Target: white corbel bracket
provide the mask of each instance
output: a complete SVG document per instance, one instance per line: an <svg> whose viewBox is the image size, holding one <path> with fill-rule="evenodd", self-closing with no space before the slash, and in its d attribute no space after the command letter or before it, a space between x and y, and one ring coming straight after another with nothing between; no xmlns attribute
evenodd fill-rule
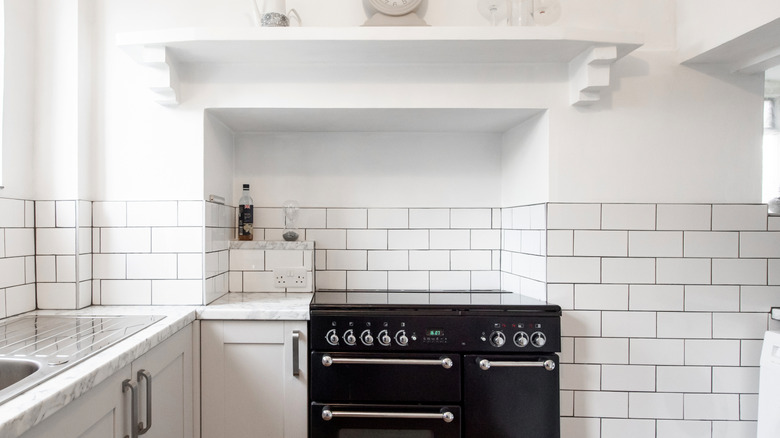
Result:
<svg viewBox="0 0 780 438"><path fill-rule="evenodd" d="M580 54L569 63L570 101L571 105L584 107L600 100L600 91L609 86L611 66L618 58L616 45L609 46L594 46Z"/></svg>
<svg viewBox="0 0 780 438"><path fill-rule="evenodd" d="M147 86L154 95L154 101L159 104L163 105L172 106L178 105L179 101L179 92L178 94L179 82L175 65L167 47L158 45L148 45L143 47L140 61L143 65L147 66L146 81Z"/></svg>

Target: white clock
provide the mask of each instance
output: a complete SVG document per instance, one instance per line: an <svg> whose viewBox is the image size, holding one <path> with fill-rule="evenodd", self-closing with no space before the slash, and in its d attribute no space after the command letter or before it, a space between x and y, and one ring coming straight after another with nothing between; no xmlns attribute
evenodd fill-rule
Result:
<svg viewBox="0 0 780 438"><path fill-rule="evenodd" d="M392 26L427 25L424 20L415 13L416 9L420 6L423 0L368 0L368 2L377 12L366 21L364 25L369 26Z"/></svg>

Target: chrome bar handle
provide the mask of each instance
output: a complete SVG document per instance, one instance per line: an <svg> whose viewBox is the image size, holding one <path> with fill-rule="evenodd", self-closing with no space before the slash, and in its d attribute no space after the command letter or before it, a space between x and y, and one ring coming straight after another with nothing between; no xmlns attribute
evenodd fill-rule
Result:
<svg viewBox="0 0 780 438"><path fill-rule="evenodd" d="M300 336L301 332L295 329L292 333L292 372L293 376L298 377L300 374Z"/></svg>
<svg viewBox="0 0 780 438"><path fill-rule="evenodd" d="M324 407L322 414L322 419L329 422L331 419L340 417L347 418L380 418L403 419L440 419L447 423L454 421L454 414L445 410L440 413L420 413L376 412L346 411L333 411Z"/></svg>
<svg viewBox="0 0 780 438"><path fill-rule="evenodd" d="M439 359L381 359L359 358L348 358L340 357L334 358L329 355L324 355L322 358L322 362L323 366L328 367L334 364L353 364L376 365L412 365L435 366L441 366L446 369L450 369L453 365L453 361L447 357L443 357Z"/></svg>
<svg viewBox="0 0 780 438"><path fill-rule="evenodd" d="M130 435L125 435L125 438L138 438L138 401L137 386L136 382L127 379L122 382L122 390L124 394L129 390L131 393L131 417L130 421L131 425L130 430Z"/></svg>
<svg viewBox="0 0 780 438"><path fill-rule="evenodd" d="M140 382L143 378L146 382L146 427L144 427L143 421L137 423L138 425L139 431L138 435L142 435L148 432L152 425L152 375L146 370L142 369L137 372L137 381Z"/></svg>
<svg viewBox="0 0 780 438"><path fill-rule="evenodd" d="M518 361L504 361L492 362L486 359L477 359L477 363L481 369L486 371L493 367L544 367L547 371L551 371L555 369L556 365L554 361L549 359L542 362Z"/></svg>

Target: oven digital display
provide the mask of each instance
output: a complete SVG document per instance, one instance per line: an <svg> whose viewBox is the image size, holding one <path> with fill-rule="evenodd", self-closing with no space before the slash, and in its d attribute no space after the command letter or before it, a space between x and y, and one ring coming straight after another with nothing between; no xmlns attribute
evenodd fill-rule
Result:
<svg viewBox="0 0 780 438"><path fill-rule="evenodd" d="M426 329L426 336L431 337L441 337L445 336L444 330L440 328L428 328L430 329Z"/></svg>

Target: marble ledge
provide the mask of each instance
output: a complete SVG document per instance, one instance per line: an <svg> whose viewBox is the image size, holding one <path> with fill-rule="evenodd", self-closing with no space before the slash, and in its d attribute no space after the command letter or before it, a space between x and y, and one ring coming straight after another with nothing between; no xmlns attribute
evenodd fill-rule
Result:
<svg viewBox="0 0 780 438"><path fill-rule="evenodd" d="M206 306L197 309L197 319L214 320L309 320L309 305L312 298L312 293L228 293Z"/></svg>
<svg viewBox="0 0 780 438"><path fill-rule="evenodd" d="M93 306L80 310L58 311L36 311L29 314L53 315L164 315L165 318L56 375L27 391L5 402L0 405L0 437L17 437L54 414L66 405L93 388L194 321L196 317L196 306L178 306L174 307L162 306Z"/></svg>
<svg viewBox="0 0 780 438"><path fill-rule="evenodd" d="M255 250L314 250L314 241L230 241L230 249Z"/></svg>

